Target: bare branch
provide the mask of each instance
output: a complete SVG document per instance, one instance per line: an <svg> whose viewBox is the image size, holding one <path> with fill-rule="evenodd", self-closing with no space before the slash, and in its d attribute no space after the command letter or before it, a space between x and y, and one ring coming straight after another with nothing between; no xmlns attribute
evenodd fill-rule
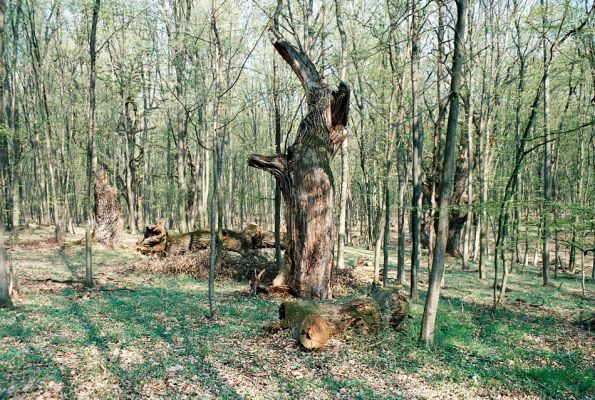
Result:
<svg viewBox="0 0 595 400"><path fill-rule="evenodd" d="M277 154L269 156L254 154L248 159L248 165L255 168L264 170L272 174L277 177L285 174L287 170L287 156L284 154Z"/></svg>
<svg viewBox="0 0 595 400"><path fill-rule="evenodd" d="M308 56L303 52L297 49L285 39L275 26L269 28L271 42L281 56L293 70L300 80L306 92L308 105L313 104L317 101L319 97L315 95L323 88L322 80L314 65Z"/></svg>

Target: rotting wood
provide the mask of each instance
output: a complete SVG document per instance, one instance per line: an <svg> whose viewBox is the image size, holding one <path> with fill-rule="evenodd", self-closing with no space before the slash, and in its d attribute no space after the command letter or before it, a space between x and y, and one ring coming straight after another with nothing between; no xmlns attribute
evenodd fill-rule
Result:
<svg viewBox="0 0 595 400"><path fill-rule="evenodd" d="M150 226L146 226L142 237L137 242L137 250L144 254L150 254L160 256L179 255L198 251L208 249L210 245L210 228L208 227L182 234L172 233L168 232L164 225L163 220L156 225ZM274 233L260 228L254 224L250 224L240 231L225 229L222 232L223 250L236 252L244 254L252 250L275 247Z"/></svg>
<svg viewBox="0 0 595 400"><path fill-rule="evenodd" d="M406 292L400 287L386 288L374 287L368 297L361 299L354 299L342 304L316 303L317 304L302 301L286 301L281 304L279 310L279 316L280 322L274 322L269 330L292 329L292 335L305 349L317 349L323 347L332 336L344 333L349 329L360 335L366 335L386 326L396 330L402 329L401 324L407 316L409 305Z"/></svg>

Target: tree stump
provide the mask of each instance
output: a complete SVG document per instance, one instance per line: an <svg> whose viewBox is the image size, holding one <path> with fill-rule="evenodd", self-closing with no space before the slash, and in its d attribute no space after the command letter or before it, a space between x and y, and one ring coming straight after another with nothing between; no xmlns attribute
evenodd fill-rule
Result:
<svg viewBox="0 0 595 400"><path fill-rule="evenodd" d="M117 198L117 189L109 185L107 175L105 170L100 170L97 175L94 192L95 202L94 212L95 224L93 235L94 240L110 248L114 248L120 241L123 224L121 217L121 208Z"/></svg>

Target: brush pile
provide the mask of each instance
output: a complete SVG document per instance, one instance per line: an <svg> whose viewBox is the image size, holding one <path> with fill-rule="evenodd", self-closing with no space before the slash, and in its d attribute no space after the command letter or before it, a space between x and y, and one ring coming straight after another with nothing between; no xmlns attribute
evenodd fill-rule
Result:
<svg viewBox="0 0 595 400"><path fill-rule="evenodd" d="M209 250L200 250L191 254L182 254L159 258L151 258L131 264L131 270L154 274L179 275L188 275L196 279L208 279L209 271ZM244 256L238 253L229 251L223 251L221 263L221 268L216 271L217 279L230 279L240 281L247 281L253 279L258 272L265 268L266 272L263 279L269 282L274 278L276 269L274 260L274 256L264 253L254 253Z"/></svg>
<svg viewBox="0 0 595 400"><path fill-rule="evenodd" d="M159 224L152 226L146 226L144 233L137 243L137 250L146 255L154 255L160 257L173 256L196 252L202 250L206 250L210 248L211 233L210 227L203 228L195 231L180 234L168 232L162 220ZM275 247L274 233L260 228L254 224L250 224L240 231L236 231L227 229L222 229L221 239L223 250L239 253L245 255L255 250ZM281 248L284 248L285 236L283 233L281 239Z"/></svg>

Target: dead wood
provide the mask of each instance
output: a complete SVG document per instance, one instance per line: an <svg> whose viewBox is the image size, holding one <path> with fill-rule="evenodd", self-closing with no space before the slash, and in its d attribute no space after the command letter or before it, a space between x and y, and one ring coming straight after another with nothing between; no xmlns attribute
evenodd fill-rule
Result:
<svg viewBox="0 0 595 400"><path fill-rule="evenodd" d="M209 275L209 250L200 250L194 253L179 255L173 255L165 257L150 258L130 264L129 268L130 270L153 274L182 275L188 275L196 279L208 279ZM217 270L216 279L231 279L239 281L247 282L255 278L254 271L266 270L261 282L271 282L275 276L276 267L275 262L265 255L255 251L244 256L237 253L224 250L222 254L221 267Z"/></svg>
<svg viewBox="0 0 595 400"><path fill-rule="evenodd" d="M97 175L94 192L95 200L94 215L95 221L95 225L92 237L96 241L104 245L109 248L114 248L120 241L123 224L121 217L121 210L117 195L117 190L108 184L107 174L104 170L100 170Z"/></svg>
<svg viewBox="0 0 595 400"><path fill-rule="evenodd" d="M262 269L255 277L255 279L251 281L250 286L250 294L252 295L256 294L257 291L260 285L261 285L260 282L266 271L266 269Z"/></svg>
<svg viewBox="0 0 595 400"><path fill-rule="evenodd" d="M316 303L293 301L287 301L282 303L279 309L279 317L281 324L284 328L291 328L293 336L305 349L316 349L324 346L330 337L352 330L359 335L366 335L384 326L388 326L397 330L407 315L409 307L406 294L401 287L388 289L374 288L368 297L361 299L355 299L342 304Z"/></svg>
<svg viewBox="0 0 595 400"><path fill-rule="evenodd" d="M137 250L144 254L150 254L160 256L180 255L210 248L210 228L206 227L195 231L182 234L171 233L167 231L162 220L159 224L152 226L146 226L143 235L137 243ZM242 254L246 254L252 250L267 248L274 248L274 233L262 229L254 224L250 224L240 231L225 229L222 232L222 244L224 250L236 252ZM283 249L284 237L281 238Z"/></svg>

